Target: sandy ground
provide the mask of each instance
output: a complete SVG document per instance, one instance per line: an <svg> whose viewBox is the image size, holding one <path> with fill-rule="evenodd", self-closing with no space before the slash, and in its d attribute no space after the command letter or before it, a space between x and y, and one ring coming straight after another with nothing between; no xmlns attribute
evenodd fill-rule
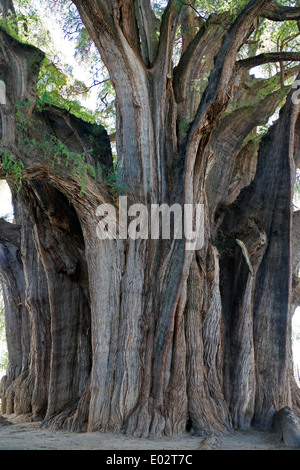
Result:
<svg viewBox="0 0 300 470"><path fill-rule="evenodd" d="M273 433L261 432L256 430L235 432L234 434L224 437L217 441L211 440L204 440L202 438L188 434L177 438L156 440L146 439L139 439L124 435L117 435L109 433L73 433L44 429L40 429L40 423L25 422L23 417L8 416L9 421L0 421L0 450L117 450L115 451L126 450L138 451L145 450L178 450L187 451L213 449L214 450L300 450L300 448L290 448L276 442L276 437Z"/></svg>

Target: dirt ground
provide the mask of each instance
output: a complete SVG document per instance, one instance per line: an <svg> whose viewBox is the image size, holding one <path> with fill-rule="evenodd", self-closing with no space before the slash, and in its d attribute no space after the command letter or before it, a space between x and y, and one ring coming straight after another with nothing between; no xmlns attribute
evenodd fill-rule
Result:
<svg viewBox="0 0 300 470"><path fill-rule="evenodd" d="M11 415L0 420L0 450L114 450L118 451L123 450L141 451L142 450L181 450L185 451L204 450L300 450L300 448L289 448L277 442L274 433L262 432L256 430L244 431L239 431L217 440L205 440L200 437L187 434L178 438L154 440L150 439L141 439L119 434L103 433L74 433L45 429L40 429L40 423L34 423L25 421L24 417L17 417Z"/></svg>

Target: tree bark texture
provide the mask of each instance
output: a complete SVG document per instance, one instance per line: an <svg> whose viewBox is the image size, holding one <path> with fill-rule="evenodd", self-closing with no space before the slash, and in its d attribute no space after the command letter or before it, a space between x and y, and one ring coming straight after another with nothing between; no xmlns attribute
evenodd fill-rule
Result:
<svg viewBox="0 0 300 470"><path fill-rule="evenodd" d="M0 224L2 283L4 287L10 365L1 385L1 395L5 413L31 414L46 425L75 430L123 431L138 436L178 435L191 427L198 435L218 434L253 425L270 430L275 412L286 405L299 409L299 391L292 378L290 331L292 311L292 250L293 218L292 214L293 182L297 163L300 107L292 102L290 87L280 88L280 80L262 81L250 76L245 65L237 64L237 52L254 30L258 20L271 2L251 0L235 21L226 14L205 25L170 1L159 24L148 0L132 11L131 2L90 1L74 2L109 71L117 96L118 185L126 191L129 203L153 204L205 204L205 242L201 250L189 252L185 240L98 240L96 208L103 203L117 204L106 177L113 168L108 136L101 126L96 128L55 107L39 110L34 105L34 69L43 57L37 49L22 46L1 31L9 46L2 50L5 66L0 65L1 74L7 85L7 104L1 108L3 133L0 149L22 162L22 188L17 192L14 172L5 171L4 159L1 174L11 184L15 209L15 224ZM178 24L185 30L183 54L176 68L172 71L172 53ZM280 117L260 143L255 128L265 123L283 101L287 100ZM99 178L94 178L90 168L102 170ZM263 98L256 94L257 87L265 92ZM27 104L16 112L16 102ZM190 84L199 81L198 92Z"/></svg>

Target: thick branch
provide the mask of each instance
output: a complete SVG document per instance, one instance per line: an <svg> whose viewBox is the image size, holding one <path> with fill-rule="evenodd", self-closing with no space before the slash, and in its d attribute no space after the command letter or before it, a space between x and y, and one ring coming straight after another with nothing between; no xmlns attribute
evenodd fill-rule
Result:
<svg viewBox="0 0 300 470"><path fill-rule="evenodd" d="M168 4L163 14L161 23L160 32L160 36L156 64L160 67L164 66L170 68L171 64L174 43L177 27L183 6L181 3L179 7L173 0L169 0Z"/></svg>
<svg viewBox="0 0 300 470"><path fill-rule="evenodd" d="M264 18L274 21L299 20L300 18L300 7L292 7L279 5L278 3L274 1L271 5L262 12L261 16Z"/></svg>
<svg viewBox="0 0 300 470"><path fill-rule="evenodd" d="M4 18L5 18L11 14L15 15L15 11L14 7L13 2L12 0L1 0L0 3L0 11L2 14Z"/></svg>
<svg viewBox="0 0 300 470"><path fill-rule="evenodd" d="M151 5L150 0L145 0L142 2L136 2L136 13L139 31L141 40L142 56L145 64L149 66L154 63L157 51L158 41L157 37L159 30L159 26L160 22L156 17L152 9Z"/></svg>
<svg viewBox="0 0 300 470"><path fill-rule="evenodd" d="M139 52L139 40L138 27L135 12L135 8L134 3L130 0L121 0L118 6L119 10L115 13L120 24L122 28L123 33L127 40L130 46L137 52Z"/></svg>
<svg viewBox="0 0 300 470"><path fill-rule="evenodd" d="M251 0L231 27L226 35L222 46L215 60L215 66L209 80L209 83L204 94L192 126L191 125L190 136L197 135L202 121L208 113L210 107L214 107L214 113L216 119L216 114L226 107L228 101L230 96L230 92L229 87L234 85L229 83L233 78L233 72L238 51L253 31L255 27L255 23L261 12L270 2L266 0Z"/></svg>
<svg viewBox="0 0 300 470"><path fill-rule="evenodd" d="M271 77L267 78L257 78L251 74L251 76L248 71L242 76L241 85L238 90L234 97L235 103L237 103L239 107L245 106L249 106L257 103L261 101L262 97L264 97L276 90L280 86L281 80L281 71ZM290 68L284 70L284 80L288 80L289 78L297 76L300 70L300 64Z"/></svg>
<svg viewBox="0 0 300 470"><path fill-rule="evenodd" d="M6 31L0 28L0 75L6 86L5 104L1 104L2 134L0 149L0 173L3 178L20 183L22 167L26 171L35 168L43 169L45 174L68 179L78 185L78 180L84 183L88 174L96 173L96 168L102 168L111 169L113 164L109 140L104 128L100 126L94 126L79 119L65 111L53 106L40 112L35 109L36 87L40 65L44 57L44 53L35 47L23 44L9 35ZM63 160L65 165L60 165Z"/></svg>
<svg viewBox="0 0 300 470"><path fill-rule="evenodd" d="M182 54L185 51L196 35L198 31L200 25L203 25L204 20L198 16L196 11L194 10L192 5L185 5L181 15L181 24L182 46Z"/></svg>
<svg viewBox="0 0 300 470"><path fill-rule="evenodd" d="M18 101L25 98L32 99L36 93L36 82L38 78L38 74L40 65L45 56L44 52L33 46L22 43L8 34L1 26L0 29L0 65L1 77L6 84L7 97Z"/></svg>
<svg viewBox="0 0 300 470"><path fill-rule="evenodd" d="M237 66L242 69L245 70L258 66L272 62L291 61L300 61L300 53L294 52L272 52L270 53L266 53L244 59L237 62Z"/></svg>
<svg viewBox="0 0 300 470"><path fill-rule="evenodd" d="M208 177L208 192L210 203L212 218L219 203L225 203L231 183L235 160L244 145L245 140L256 127L267 123L270 116L272 116L280 104L290 91L290 87L285 87L284 89L280 89L268 95L264 99L260 99L255 103L239 108L223 118L218 127L212 134L211 142L211 146L216 156L216 162ZM246 179L251 175L246 175Z"/></svg>
<svg viewBox="0 0 300 470"><path fill-rule="evenodd" d="M9 155L11 163L15 162L17 167L21 168L19 164L22 161L21 180L38 179L49 182L63 193L70 199L79 200L80 204L87 203L87 207L96 207L101 203L106 202L113 199L109 194L109 188L105 180L105 173L112 168L112 159L108 135L102 127L96 127L79 119L63 110L55 107L49 109L42 112L34 112L31 117L24 115L28 122L28 139L32 144L28 147L27 140L22 139L8 146L1 142L0 149L0 155ZM16 176L13 165L6 166L0 165L0 177L9 180L14 183ZM97 168L102 169L103 177L99 173L96 179L95 172Z"/></svg>
<svg viewBox="0 0 300 470"><path fill-rule="evenodd" d="M191 86L192 83L208 75L214 67L214 57L218 52L221 46L224 35L227 29L228 15L224 14L221 21L214 21L213 17L209 20L209 24L205 24L197 33L193 40L189 44L182 55L179 64L174 70L174 77L173 81L176 100L186 112L188 116L182 115L183 121L190 120L194 115L199 103L200 95L198 91L198 87ZM205 82L202 84L205 86Z"/></svg>
<svg viewBox="0 0 300 470"><path fill-rule="evenodd" d="M96 45L109 72L110 78L116 92L117 126L117 146L119 170L119 184L127 186L129 194L135 192L141 199L145 197L145 194L156 189L157 185L156 165L154 152L150 145L137 146L136 141L147 142L151 133L151 108L149 92L149 85L146 67L140 56L130 47L119 26L113 18L113 29L105 27L99 14L99 6L95 0L88 2L81 2L74 0L82 20ZM143 178L145 185L140 185Z"/></svg>

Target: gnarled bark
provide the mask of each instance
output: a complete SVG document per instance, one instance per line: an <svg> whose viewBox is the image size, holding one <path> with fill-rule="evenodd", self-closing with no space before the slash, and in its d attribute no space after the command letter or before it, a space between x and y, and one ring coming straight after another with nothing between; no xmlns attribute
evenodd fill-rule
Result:
<svg viewBox="0 0 300 470"><path fill-rule="evenodd" d="M15 359L15 373L3 381L1 396L12 404L7 409L42 417L45 425L78 429L123 431L139 436L177 435L185 431L187 424L200 434L229 432L234 427L247 428L254 424L269 429L275 411L297 401L298 396L291 379L290 328L292 183L297 140L299 106L294 106L290 94L278 122L262 140L245 142L260 124L265 123L289 92L289 88L267 90L263 100L255 100L255 79L243 74L249 63L237 63L238 51L254 30L258 19L271 2L263 0L251 0L235 21L227 25L215 22L186 38L186 46L176 70L172 71L172 52L178 24L188 22L187 11L170 0L162 16L157 43L147 33L157 31L158 23L148 1L135 10L133 2L74 2L109 71L117 96L117 138L119 181L129 197L128 202L144 203L149 210L151 203L204 204L205 239L203 247L195 252L186 250L186 240L102 240L98 239L96 209L102 203L116 203L104 177L113 167L108 137L101 127L95 128L56 108L36 110L33 101L35 93L30 64L38 64L42 57L35 49L26 48L9 38L10 52L2 50L6 81L16 73L17 79L8 91L8 104L2 107L4 131L0 149L22 162L22 188L13 194L17 227L10 227L9 233L19 232L18 248L13 247L7 267L18 266L25 288L16 287L24 313L17 319L13 298L6 293L9 316L19 333L18 322L26 323L24 343ZM189 82L202 78L202 72L210 73L209 80L197 96L188 86ZM20 111L29 127L20 129L14 111L15 100L28 100ZM239 106L237 87L242 79L251 83ZM2 164L1 175L13 184L14 175L6 173ZM12 245L4 229L1 246ZM102 177L92 178L98 163L102 169ZM207 41L214 49L207 59ZM194 64L192 55L193 47L199 55ZM224 116L230 102L233 108Z"/></svg>

